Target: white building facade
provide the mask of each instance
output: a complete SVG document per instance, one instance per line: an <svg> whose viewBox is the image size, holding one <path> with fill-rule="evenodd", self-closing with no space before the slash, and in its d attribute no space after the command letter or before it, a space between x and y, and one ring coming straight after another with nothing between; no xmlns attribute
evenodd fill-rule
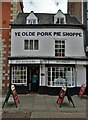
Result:
<svg viewBox="0 0 88 120"><path fill-rule="evenodd" d="M10 78L11 83L16 85L17 87L21 89L21 91L24 90L23 93L25 92L27 93L31 91L32 89L31 85L31 81L33 73L33 70L36 69L38 76L38 89L41 93L41 90L45 91L43 88L48 88L48 89L46 89L46 93L49 88L52 89L59 88L66 84L70 88L75 88L80 87L82 83L86 83L86 69L87 59L85 56L84 45L84 41L83 26L80 24L76 25L78 24L73 25L72 23L69 24L65 21L67 20L66 15L62 13L63 12L59 10L55 15L52 15L54 19L53 20L53 24L49 23L45 24L41 24L41 22L37 15L35 15L32 11L26 18L26 23L24 24L14 24L12 25L11 38L11 56L9 57L10 71L11 71Z"/></svg>

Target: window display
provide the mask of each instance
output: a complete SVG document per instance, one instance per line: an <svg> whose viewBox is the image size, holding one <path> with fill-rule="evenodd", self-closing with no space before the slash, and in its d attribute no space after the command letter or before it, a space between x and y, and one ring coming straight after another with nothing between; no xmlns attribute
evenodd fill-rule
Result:
<svg viewBox="0 0 88 120"><path fill-rule="evenodd" d="M12 67L12 84L27 84L27 67L23 66L16 66Z"/></svg>
<svg viewBox="0 0 88 120"><path fill-rule="evenodd" d="M72 67L47 67L48 74L47 72L48 87L49 86L61 86L65 85L70 86L74 86L75 84L74 70L74 68Z"/></svg>

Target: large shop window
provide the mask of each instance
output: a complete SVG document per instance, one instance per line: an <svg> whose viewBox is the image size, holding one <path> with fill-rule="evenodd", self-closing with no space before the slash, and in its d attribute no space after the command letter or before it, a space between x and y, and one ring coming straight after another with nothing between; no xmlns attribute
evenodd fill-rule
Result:
<svg viewBox="0 0 88 120"><path fill-rule="evenodd" d="M75 75L74 70L74 68L72 67L47 67L47 74L48 72L47 76L48 82L48 86L62 86L67 84L67 86L74 86L75 84L75 80L74 73Z"/></svg>
<svg viewBox="0 0 88 120"><path fill-rule="evenodd" d="M63 40L55 40L55 56L62 57L66 56L65 55L65 41Z"/></svg>
<svg viewBox="0 0 88 120"><path fill-rule="evenodd" d="M39 50L39 40L24 40L24 49L27 50Z"/></svg>
<svg viewBox="0 0 88 120"><path fill-rule="evenodd" d="M27 67L23 66L16 66L12 67L12 84L27 84Z"/></svg>

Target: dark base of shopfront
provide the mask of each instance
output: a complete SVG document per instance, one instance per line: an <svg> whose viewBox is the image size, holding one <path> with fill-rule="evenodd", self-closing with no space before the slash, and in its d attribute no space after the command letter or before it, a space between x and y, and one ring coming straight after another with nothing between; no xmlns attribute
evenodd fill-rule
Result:
<svg viewBox="0 0 88 120"><path fill-rule="evenodd" d="M60 93L61 87L52 87L42 86L44 87L40 86L39 86L38 90L34 93L37 94L38 93L39 94L43 94L54 95L58 95ZM15 85L17 93L20 94L30 94L34 92L31 90L29 91L27 87L25 86L18 86L20 87L16 86ZM74 95L78 95L79 93L80 87L76 87L72 88L68 88L70 92L71 96ZM86 94L86 90L85 93L83 94Z"/></svg>
<svg viewBox="0 0 88 120"><path fill-rule="evenodd" d="M39 87L39 94L43 94L54 95L59 95L61 88L62 87ZM72 88L68 88L70 92L71 96L74 95L78 95L79 93L80 87L76 87Z"/></svg>

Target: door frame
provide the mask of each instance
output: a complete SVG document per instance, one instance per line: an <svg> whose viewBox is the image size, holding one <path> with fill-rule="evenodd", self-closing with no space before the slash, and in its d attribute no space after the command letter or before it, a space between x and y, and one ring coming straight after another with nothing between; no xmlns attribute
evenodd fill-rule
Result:
<svg viewBox="0 0 88 120"><path fill-rule="evenodd" d="M32 76L32 70L35 69L38 71L38 88L39 86L40 75L39 77L40 73L40 65L29 65L27 71L27 80L28 92L31 92L32 90L32 80L31 82Z"/></svg>

